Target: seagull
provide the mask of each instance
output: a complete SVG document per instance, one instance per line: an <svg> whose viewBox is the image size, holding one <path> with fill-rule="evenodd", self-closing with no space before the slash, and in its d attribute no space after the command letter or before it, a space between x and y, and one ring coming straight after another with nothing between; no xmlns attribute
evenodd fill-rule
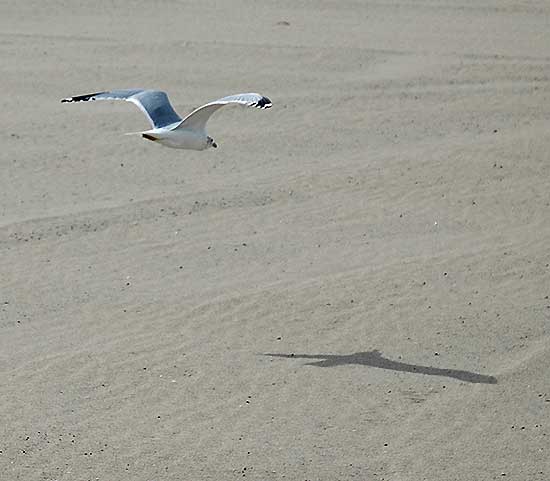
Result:
<svg viewBox="0 0 550 481"><path fill-rule="evenodd" d="M182 120L170 104L167 94L163 91L144 89L120 89L75 96L62 99L61 102L82 102L100 100L123 100L135 104L147 117L153 129L135 133L146 139L163 145L167 147L179 149L204 150L212 147L217 149L217 143L206 132L206 124L211 115L223 106L231 104L267 109L273 107L270 99L257 93L243 93L224 97L206 104L194 110Z"/></svg>

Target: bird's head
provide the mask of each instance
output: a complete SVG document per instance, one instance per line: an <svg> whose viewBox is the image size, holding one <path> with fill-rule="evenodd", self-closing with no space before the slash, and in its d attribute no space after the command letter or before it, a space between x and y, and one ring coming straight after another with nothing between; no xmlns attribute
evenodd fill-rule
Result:
<svg viewBox="0 0 550 481"><path fill-rule="evenodd" d="M212 148L217 148L217 145L213 138L212 138L208 136L207 139L207 148L214 147Z"/></svg>

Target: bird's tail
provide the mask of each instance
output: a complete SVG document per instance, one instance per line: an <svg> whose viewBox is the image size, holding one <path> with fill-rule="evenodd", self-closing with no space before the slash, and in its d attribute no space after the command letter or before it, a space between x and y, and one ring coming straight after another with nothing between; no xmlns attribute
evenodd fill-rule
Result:
<svg viewBox="0 0 550 481"><path fill-rule="evenodd" d="M148 140L155 141L159 140L157 139L159 138L153 135L152 135L150 131L144 131L140 132L131 132L123 134L125 135L138 135Z"/></svg>

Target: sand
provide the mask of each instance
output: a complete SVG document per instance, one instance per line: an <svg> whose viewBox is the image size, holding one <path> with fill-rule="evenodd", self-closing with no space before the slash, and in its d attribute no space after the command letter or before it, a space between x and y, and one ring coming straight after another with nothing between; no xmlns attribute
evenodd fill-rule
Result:
<svg viewBox="0 0 550 481"><path fill-rule="evenodd" d="M71 2L29 0L0 3L1 112L0 153L0 480L5 481L323 480L550 480L550 163L549 106L550 96L550 5L541 1L306 1L254 2L250 0ZM274 100L272 110L222 109L208 126L220 148L203 152L170 150L123 133L147 128L147 121L135 107L126 103L60 104L61 97L126 86L164 89L181 115L209 100L237 92L258 91Z"/></svg>

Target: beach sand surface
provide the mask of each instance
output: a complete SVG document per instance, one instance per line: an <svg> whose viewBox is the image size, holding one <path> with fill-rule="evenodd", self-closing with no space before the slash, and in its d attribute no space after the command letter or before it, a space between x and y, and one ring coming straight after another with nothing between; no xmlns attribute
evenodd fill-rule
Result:
<svg viewBox="0 0 550 481"><path fill-rule="evenodd" d="M0 176L0 481L362 480L546 480L550 479L550 116L550 4L540 1L304 1L257 2L251 1L29 1L0 3L0 83L1 89ZM257 91L273 99L272 110L224 108L209 121L209 133L220 147L203 152L171 150L123 133L147 129L147 121L137 108L125 103L60 104L59 98L108 88L162 88L182 115L201 104L232 93Z"/></svg>

